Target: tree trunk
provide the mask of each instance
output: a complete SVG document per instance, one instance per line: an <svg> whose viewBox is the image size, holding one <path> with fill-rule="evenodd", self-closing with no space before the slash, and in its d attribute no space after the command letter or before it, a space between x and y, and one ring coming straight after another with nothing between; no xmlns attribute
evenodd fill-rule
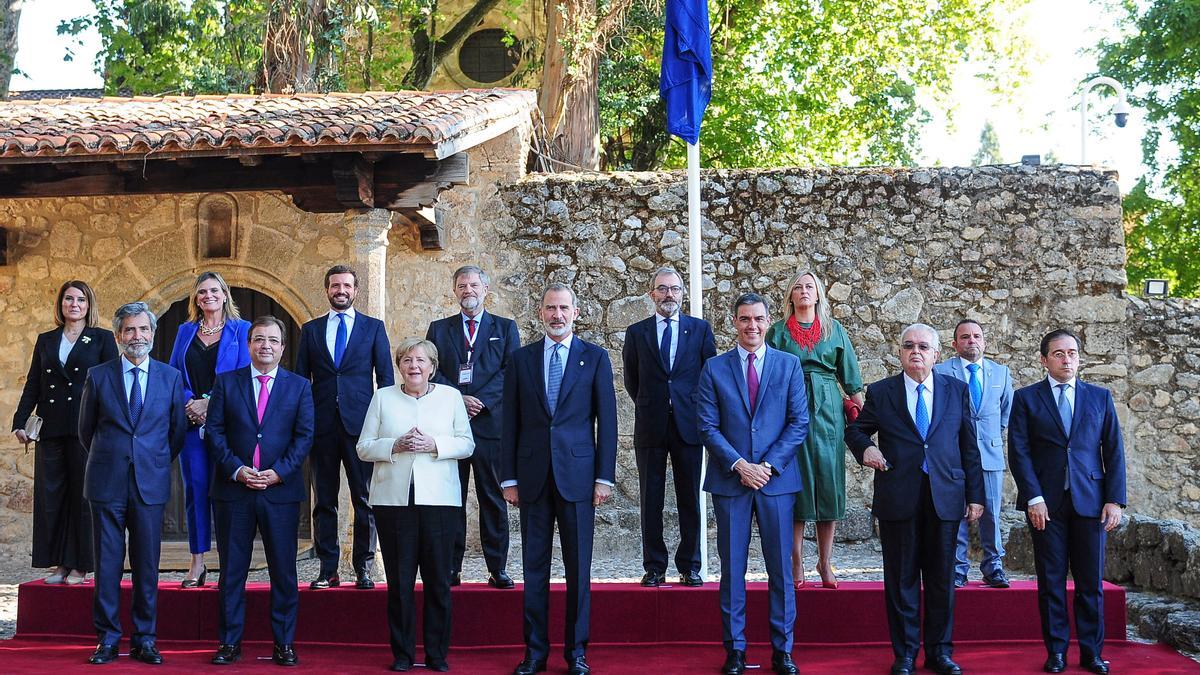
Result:
<svg viewBox="0 0 1200 675"><path fill-rule="evenodd" d="M17 36L22 7L24 0L0 0L0 100L7 97L17 52Z"/></svg>
<svg viewBox="0 0 1200 675"><path fill-rule="evenodd" d="M326 0L289 0L273 6L265 29L263 59L263 84L267 93L295 92L312 92L317 90L320 64L319 60L329 51L320 44L327 27Z"/></svg>
<svg viewBox="0 0 1200 675"><path fill-rule="evenodd" d="M457 49L472 32L475 27L499 4L499 0L477 0L473 6L440 37L436 37L436 28L431 18L419 17L410 22L412 37L411 43L413 56L410 68L403 78L401 85L403 89L427 90L432 79L446 57ZM437 6L435 1L431 7L430 17L436 14ZM432 40L431 33L435 35Z"/></svg>
<svg viewBox="0 0 1200 675"><path fill-rule="evenodd" d="M539 106L544 120L552 171L573 169L594 170L599 169L598 51L593 49L576 50L580 63L569 64L564 42L566 35L577 32L570 29L595 16L595 0L551 0L547 2L547 31Z"/></svg>

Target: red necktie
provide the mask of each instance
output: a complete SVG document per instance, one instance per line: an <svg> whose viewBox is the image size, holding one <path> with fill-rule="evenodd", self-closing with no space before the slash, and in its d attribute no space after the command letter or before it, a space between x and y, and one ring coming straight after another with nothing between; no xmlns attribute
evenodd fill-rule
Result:
<svg viewBox="0 0 1200 675"><path fill-rule="evenodd" d="M755 413L759 387L759 377L754 365L757 357L755 353L749 353L747 361L747 374L746 372L747 387L750 404L750 413L752 417Z"/></svg>
<svg viewBox="0 0 1200 675"><path fill-rule="evenodd" d="M260 387L258 395L257 412L258 422L261 423L264 416L269 396L269 390L267 385L270 379L269 375L260 375L256 377L260 383ZM257 471L260 467L261 462L260 451L260 447L257 443L253 453L252 462L253 468Z"/></svg>
<svg viewBox="0 0 1200 675"><path fill-rule="evenodd" d="M468 329L470 341L473 343L475 337L476 331L476 321L472 318L467 320Z"/></svg>

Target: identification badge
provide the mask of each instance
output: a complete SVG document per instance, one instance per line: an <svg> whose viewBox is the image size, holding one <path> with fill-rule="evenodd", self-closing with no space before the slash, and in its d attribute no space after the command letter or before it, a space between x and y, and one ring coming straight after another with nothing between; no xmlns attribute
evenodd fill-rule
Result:
<svg viewBox="0 0 1200 675"><path fill-rule="evenodd" d="M473 364L468 363L466 364L461 364L459 368L458 385L468 385L472 383L473 379Z"/></svg>

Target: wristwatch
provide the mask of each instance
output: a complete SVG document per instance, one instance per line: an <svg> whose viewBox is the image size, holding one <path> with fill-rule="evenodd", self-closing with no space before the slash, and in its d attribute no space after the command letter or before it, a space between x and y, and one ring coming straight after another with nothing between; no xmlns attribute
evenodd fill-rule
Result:
<svg viewBox="0 0 1200 675"><path fill-rule="evenodd" d="M765 467L772 475L776 476L780 475L778 471L768 462L764 460L761 464L761 466Z"/></svg>

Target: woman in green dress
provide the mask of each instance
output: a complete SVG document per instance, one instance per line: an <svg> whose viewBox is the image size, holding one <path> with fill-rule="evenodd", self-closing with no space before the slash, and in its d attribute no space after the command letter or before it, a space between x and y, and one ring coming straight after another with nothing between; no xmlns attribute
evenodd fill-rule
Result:
<svg viewBox="0 0 1200 675"><path fill-rule="evenodd" d="M805 443L797 458L805 488L797 495L794 512L794 536L792 563L796 589L804 586L803 534L806 521L815 521L819 556L817 568L823 587L836 589L838 584L830 561L836 521L845 516L845 454L843 438L847 412L855 417L864 400L862 380L855 351L843 326L832 317L823 284L814 272L804 270L793 279L784 308L784 318L772 326L767 335L769 346L797 355L801 360L807 386L810 426Z"/></svg>

